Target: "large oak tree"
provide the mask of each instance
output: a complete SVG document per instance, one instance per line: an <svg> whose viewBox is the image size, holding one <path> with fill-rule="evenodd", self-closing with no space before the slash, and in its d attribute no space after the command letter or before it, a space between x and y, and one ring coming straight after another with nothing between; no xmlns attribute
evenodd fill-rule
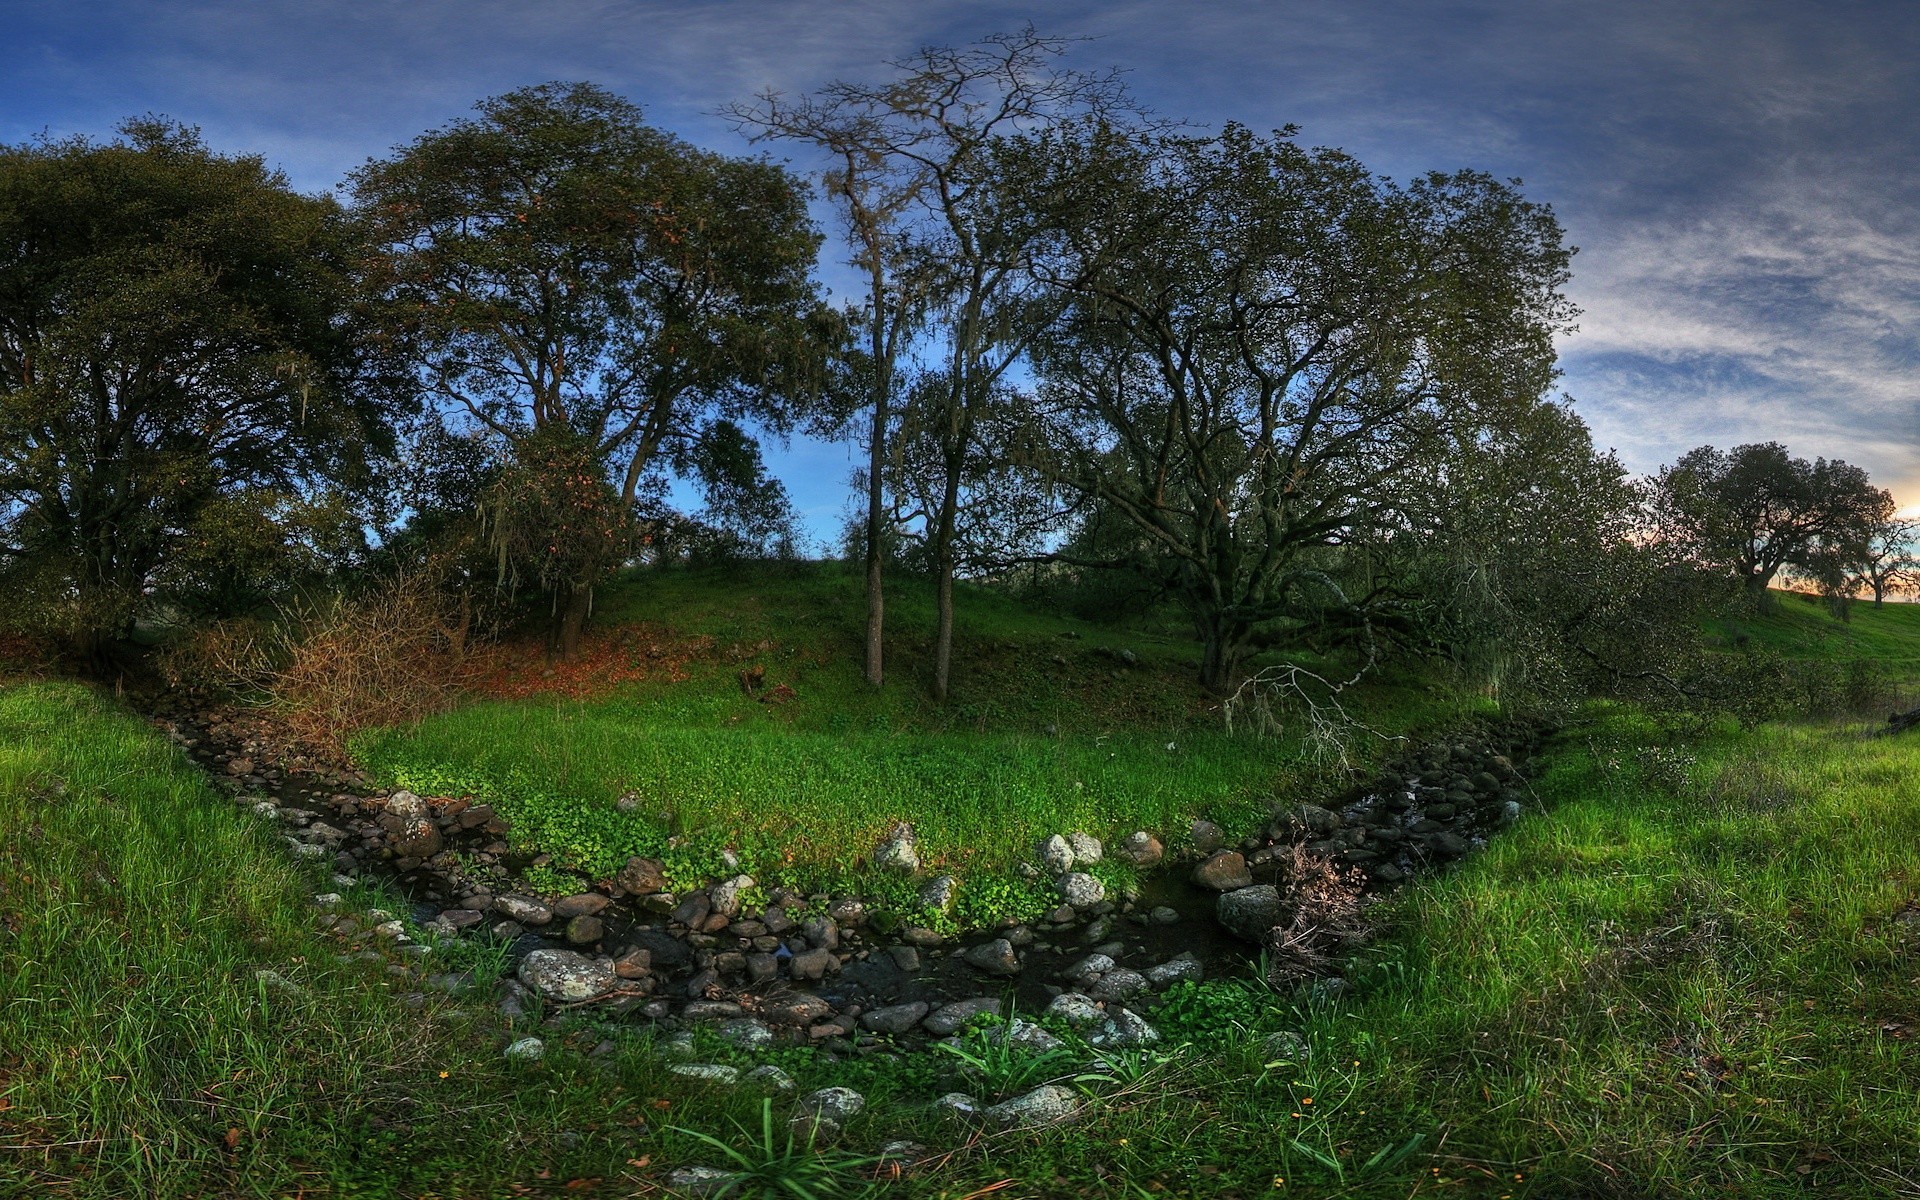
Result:
<svg viewBox="0 0 1920 1200"><path fill-rule="evenodd" d="M385 445L398 390L376 370L381 359L352 313L355 236L347 216L332 200L298 195L258 157L215 154L192 129L149 118L126 124L115 141L45 140L0 149L0 575L31 603L15 611L69 636L77 649L96 656L126 634L144 610L181 601L195 580L232 573L288 536L275 519L364 474L368 451Z"/></svg>

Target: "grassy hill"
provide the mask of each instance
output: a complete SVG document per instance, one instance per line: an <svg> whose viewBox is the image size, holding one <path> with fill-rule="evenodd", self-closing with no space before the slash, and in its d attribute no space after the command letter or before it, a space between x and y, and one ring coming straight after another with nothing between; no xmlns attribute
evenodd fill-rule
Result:
<svg viewBox="0 0 1920 1200"><path fill-rule="evenodd" d="M1814 660L1864 659L1875 663L1891 677L1905 683L1920 682L1920 604L1889 603L1877 608L1869 602L1851 604L1846 620L1834 617L1825 600L1817 595L1776 589L1772 594L1774 602L1770 612L1713 622L1708 629L1718 644L1726 649L1751 649L1776 653L1791 659Z"/></svg>
<svg viewBox="0 0 1920 1200"><path fill-rule="evenodd" d="M175 749L108 699L62 682L0 687L0 1195L71 1197L545 1197L657 1195L667 1166L724 1160L697 1132L819 1195L1068 1197L1903 1197L1920 1191L1920 980L1920 734L1886 738L1862 720L1671 728L1625 707L1593 706L1558 739L1535 786L1541 809L1456 869L1398 893L1341 997L1280 996L1245 978L1179 986L1153 1018L1166 1041L1075 1076L1090 1105L1071 1127L978 1137L934 1114L928 1099L965 1082L951 1054L831 1058L799 1047L755 1055L698 1034L705 1061L778 1064L804 1089L850 1085L870 1100L845 1137L853 1156L908 1138L939 1153L908 1176L782 1143L787 1099L772 1100L773 1145L760 1146L760 1096L672 1077L647 1024L544 1013L503 1030L480 998L442 994L429 980L446 969L499 970L499 960L444 946L422 965L379 939L322 930L331 914L400 906L361 888L325 914L309 898L332 886L318 868L290 862L270 828L212 792ZM744 595L739 577L683 575L632 585L603 609L625 682L499 661L496 700L368 743L387 770L425 764L519 786L513 770L591 806L639 763L721 811L726 786L749 787L788 815L864 832L867 815L834 815L885 798L959 851L999 834L929 795L931 781L964 780L1000 820L1052 821L1068 782L1096 780L1101 813L1214 804L1238 773L1263 770L1261 789L1311 776L1302 746L1208 741L1206 701L1180 688L1186 655L1150 627L1102 629L969 594L965 717L932 708L911 685L874 697L859 687L848 579L805 573ZM1906 609L1857 613L1847 628L1790 599L1782 613L1741 627L1792 655L1848 654L1865 636L1887 659L1914 627ZM1475 710L1407 680L1381 680L1365 702L1411 729ZM741 693L736 672L760 662L795 698L773 706ZM899 662L910 685L924 622L903 598ZM533 1031L548 1043L537 1063L503 1059L506 1039ZM1135 666L1088 647L1133 650Z"/></svg>

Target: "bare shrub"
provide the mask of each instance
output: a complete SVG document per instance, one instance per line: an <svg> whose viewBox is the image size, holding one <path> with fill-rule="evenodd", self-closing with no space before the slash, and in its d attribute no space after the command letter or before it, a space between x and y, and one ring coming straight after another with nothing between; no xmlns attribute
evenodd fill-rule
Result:
<svg viewBox="0 0 1920 1200"><path fill-rule="evenodd" d="M1268 980L1276 988L1289 988L1326 973L1339 957L1366 941L1369 932L1363 874L1296 843L1279 862L1279 874L1276 883L1288 920L1271 931L1268 942Z"/></svg>
<svg viewBox="0 0 1920 1200"><path fill-rule="evenodd" d="M286 637L282 627L257 617L242 617L205 623L174 639L158 656L156 666L170 687L198 696L261 704L269 702L278 658L285 651Z"/></svg>
<svg viewBox="0 0 1920 1200"><path fill-rule="evenodd" d="M470 609L445 593L429 574L405 573L360 596L334 598L305 614L270 687L287 732L302 743L337 749L348 734L363 727L412 723L449 706L468 673L465 651L471 627Z"/></svg>

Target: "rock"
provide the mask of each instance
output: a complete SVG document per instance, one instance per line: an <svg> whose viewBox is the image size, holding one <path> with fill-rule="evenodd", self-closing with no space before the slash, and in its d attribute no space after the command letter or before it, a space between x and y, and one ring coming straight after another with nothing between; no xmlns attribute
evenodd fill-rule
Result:
<svg viewBox="0 0 1920 1200"><path fill-rule="evenodd" d="M671 920L697 930L704 924L711 912L711 898L704 892L696 892L683 898L670 914Z"/></svg>
<svg viewBox="0 0 1920 1200"><path fill-rule="evenodd" d="M1176 982L1189 980L1198 981L1205 977L1204 965L1190 952L1184 952L1174 958L1151 968L1145 973L1149 984L1156 989L1163 990Z"/></svg>
<svg viewBox="0 0 1920 1200"><path fill-rule="evenodd" d="M553 910L543 902L532 898L514 895L504 895L493 900L493 909L505 917L527 926L543 926L549 924L554 918Z"/></svg>
<svg viewBox="0 0 1920 1200"><path fill-rule="evenodd" d="M1015 1016L992 1035L992 1041L1034 1054L1044 1054L1060 1049L1065 1045L1062 1041L1038 1025Z"/></svg>
<svg viewBox="0 0 1920 1200"><path fill-rule="evenodd" d="M1088 990L1087 994L1097 1001L1118 1001L1145 990L1149 987L1146 978L1138 972L1125 968L1118 968L1100 977Z"/></svg>
<svg viewBox="0 0 1920 1200"><path fill-rule="evenodd" d="M1075 992L1065 992L1053 999L1043 1014L1063 1021L1072 1028L1079 1029L1093 1026L1104 1019L1104 1011L1091 997Z"/></svg>
<svg viewBox="0 0 1920 1200"><path fill-rule="evenodd" d="M922 1144L905 1140L893 1140L882 1145L878 1153L880 1165L892 1165L895 1169L904 1170L929 1153L928 1147Z"/></svg>
<svg viewBox="0 0 1920 1200"><path fill-rule="evenodd" d="M743 1017L723 1021L716 1031L719 1037L740 1049L750 1051L762 1050L772 1046L774 1039L773 1031L763 1022L754 1018Z"/></svg>
<svg viewBox="0 0 1920 1200"><path fill-rule="evenodd" d="M1252 886L1253 880L1243 855L1235 851L1219 851L1210 856L1195 867L1192 878L1196 885L1222 892L1228 892Z"/></svg>
<svg viewBox="0 0 1920 1200"><path fill-rule="evenodd" d="M1161 1040L1160 1033L1142 1017L1124 1008L1110 1009L1106 1020L1088 1038L1089 1044L1099 1048L1128 1048L1155 1043Z"/></svg>
<svg viewBox="0 0 1920 1200"><path fill-rule="evenodd" d="M444 846L443 837L438 827L428 818L422 817L404 822L401 829L389 836L389 845L397 857L428 858L441 852Z"/></svg>
<svg viewBox="0 0 1920 1200"><path fill-rule="evenodd" d="M864 1109L866 1101L860 1093L845 1087L828 1087L816 1091L804 1097L796 1104L791 1123L796 1129L817 1139L830 1140L838 1136L849 1121Z"/></svg>
<svg viewBox="0 0 1920 1200"><path fill-rule="evenodd" d="M1520 818L1523 810L1520 802L1509 799L1501 803L1498 823L1503 826L1512 824Z"/></svg>
<svg viewBox="0 0 1920 1200"><path fill-rule="evenodd" d="M429 806L424 799L409 791L402 790L392 793L385 801L385 811L405 821L425 818L429 816Z"/></svg>
<svg viewBox="0 0 1920 1200"><path fill-rule="evenodd" d="M854 928L863 924L866 919L865 905L860 899L853 897L843 897L832 902L828 908L828 915L836 921L842 929Z"/></svg>
<svg viewBox="0 0 1920 1200"><path fill-rule="evenodd" d="M563 921L582 916L596 916L608 906L610 899L602 894L588 892L572 895L555 902L551 907L554 918Z"/></svg>
<svg viewBox="0 0 1920 1200"><path fill-rule="evenodd" d="M899 934L901 941L910 946L931 949L945 945L945 938L938 932L925 927L909 925L903 928Z"/></svg>
<svg viewBox="0 0 1920 1200"><path fill-rule="evenodd" d="M918 898L924 907L940 913L945 913L951 910L954 903L957 890L957 882L951 874L940 874L931 879L919 889Z"/></svg>
<svg viewBox="0 0 1920 1200"><path fill-rule="evenodd" d="M276 819L279 815L279 809L269 801L262 800L253 805L251 811L257 817L268 820Z"/></svg>
<svg viewBox="0 0 1920 1200"><path fill-rule="evenodd" d="M995 997L978 997L953 1002L936 1009L923 1020L922 1025L927 1031L937 1037L949 1037L974 1018L985 1015L998 1015L1001 1009L1001 1001Z"/></svg>
<svg viewBox="0 0 1920 1200"><path fill-rule="evenodd" d="M1067 904L1078 910L1087 910L1105 899L1105 888L1101 881L1092 875L1076 871L1064 875L1058 883L1058 890Z"/></svg>
<svg viewBox="0 0 1920 1200"><path fill-rule="evenodd" d="M1066 839L1072 854L1073 867L1082 868L1101 861L1103 856L1103 848L1101 842L1092 836L1083 832L1074 832L1067 835Z"/></svg>
<svg viewBox="0 0 1920 1200"><path fill-rule="evenodd" d="M780 1068L771 1064L764 1064L749 1071L744 1075L742 1081L747 1084L759 1087L763 1090L789 1093L795 1090L797 1086L793 1078Z"/></svg>
<svg viewBox="0 0 1920 1200"><path fill-rule="evenodd" d="M387 939L397 939L403 936L405 929L404 924L397 919L384 922L376 926L373 931L377 936Z"/></svg>
<svg viewBox="0 0 1920 1200"><path fill-rule="evenodd" d="M1462 857L1472 848L1465 839L1453 833L1444 831L1430 835L1427 839L1427 844L1433 852L1443 857L1452 858Z"/></svg>
<svg viewBox="0 0 1920 1200"><path fill-rule="evenodd" d="M1000 938L968 948L962 955L964 961L976 969L992 975L1015 975L1022 969L1015 949L1008 939Z"/></svg>
<svg viewBox="0 0 1920 1200"><path fill-rule="evenodd" d="M1339 814L1321 806L1310 804L1301 804L1293 810L1291 816L1296 827L1314 839L1329 837L1340 828L1343 822Z"/></svg>
<svg viewBox="0 0 1920 1200"><path fill-rule="evenodd" d="M1081 1097L1071 1089L1057 1084L1048 1084L1034 1089L1015 1098L988 1108L983 1113L989 1120L1004 1128L1029 1128L1055 1123L1072 1117L1081 1107Z"/></svg>
<svg viewBox="0 0 1920 1200"><path fill-rule="evenodd" d="M668 1066L668 1072L680 1077L730 1085L738 1082L740 1074L738 1068L729 1065L702 1063L681 1063Z"/></svg>
<svg viewBox="0 0 1920 1200"><path fill-rule="evenodd" d="M630 947L614 960L614 970L617 977L630 980L644 978L651 972L652 951L644 947Z"/></svg>
<svg viewBox="0 0 1920 1200"><path fill-rule="evenodd" d="M743 873L709 889L711 912L731 919L740 913L742 893L756 886L756 881Z"/></svg>
<svg viewBox="0 0 1920 1200"><path fill-rule="evenodd" d="M778 1024L791 1025L810 1025L821 1020L832 1013L832 1006L824 1000L811 994L798 993L772 1000L763 1005L762 1014L765 1019Z"/></svg>
<svg viewBox="0 0 1920 1200"><path fill-rule="evenodd" d="M1236 937L1258 944L1264 944L1271 930L1280 923L1282 903L1277 889L1271 885L1256 885L1221 894L1216 903L1216 914L1220 924Z"/></svg>
<svg viewBox="0 0 1920 1200"><path fill-rule="evenodd" d="M914 946L896 945L888 948L887 952L899 970L906 973L918 972L921 968L921 960L919 952Z"/></svg>
<svg viewBox="0 0 1920 1200"><path fill-rule="evenodd" d="M630 895L641 896L662 891L665 886L663 865L657 860L635 856L630 858L615 878L615 883Z"/></svg>
<svg viewBox="0 0 1920 1200"><path fill-rule="evenodd" d="M564 935L567 941L575 945L590 945L600 940L604 933L604 924L598 917L589 915L579 915L568 921L564 930Z"/></svg>
<svg viewBox="0 0 1920 1200"><path fill-rule="evenodd" d="M789 961L789 971L793 979L801 981L820 981L828 972L838 972L840 964L837 958L830 950L823 948L814 948L792 955Z"/></svg>
<svg viewBox="0 0 1920 1200"><path fill-rule="evenodd" d="M572 951L540 949L531 952L522 960L517 975L523 984L550 1001L569 1003L591 1000L612 990L617 980L612 965Z"/></svg>
<svg viewBox="0 0 1920 1200"><path fill-rule="evenodd" d="M1113 852L1115 857L1138 868L1149 869L1158 865L1164 857L1164 845L1160 840L1147 831L1141 830L1128 835Z"/></svg>
<svg viewBox="0 0 1920 1200"><path fill-rule="evenodd" d="M1293 1031L1281 1031L1268 1036L1263 1043L1263 1051L1268 1057L1284 1062L1297 1064L1306 1061L1309 1054L1309 1045L1302 1035Z"/></svg>
<svg viewBox="0 0 1920 1200"><path fill-rule="evenodd" d="M1041 843L1038 850L1040 860L1050 873L1057 875L1071 871L1074 865L1073 849L1067 839L1059 835L1053 835Z"/></svg>
<svg viewBox="0 0 1920 1200"><path fill-rule="evenodd" d="M1083 944L1094 945L1104 942L1111 936L1115 923L1111 915L1103 915L1091 921L1081 935L1080 940Z"/></svg>
<svg viewBox="0 0 1920 1200"><path fill-rule="evenodd" d="M1197 852L1204 855L1218 851L1225 843L1224 831L1214 822L1203 820L1194 820L1189 827L1189 839Z"/></svg>
<svg viewBox="0 0 1920 1200"><path fill-rule="evenodd" d="M979 1117L983 1110L978 1100L969 1094L957 1092L952 1092L943 1095L934 1101L933 1109L942 1114L969 1120Z"/></svg>
<svg viewBox="0 0 1920 1200"><path fill-rule="evenodd" d="M778 973L778 960L774 954L766 952L748 953L744 959L745 972L751 984L755 986L762 985L776 978Z"/></svg>
<svg viewBox="0 0 1920 1200"><path fill-rule="evenodd" d="M669 1035L658 1042L655 1046L655 1051L660 1057L672 1061L690 1061L698 1055L693 1034L689 1031L680 1031Z"/></svg>
<svg viewBox="0 0 1920 1200"><path fill-rule="evenodd" d="M340 893L334 892L313 895L313 902L316 906L327 908L338 906L344 902L344 898Z"/></svg>
<svg viewBox="0 0 1920 1200"><path fill-rule="evenodd" d="M1113 958L1103 953L1095 953L1087 956L1066 968L1062 973L1062 978L1078 984L1086 984L1115 969L1118 965Z"/></svg>
<svg viewBox="0 0 1920 1200"><path fill-rule="evenodd" d="M1171 907L1163 906L1157 906L1151 910L1147 917L1152 924L1168 925L1177 924L1182 919L1180 913Z"/></svg>
<svg viewBox="0 0 1920 1200"><path fill-rule="evenodd" d="M860 1017L860 1025L872 1032L890 1034L899 1034L907 1032L920 1023L927 1015L931 1006L922 1000L870 1010Z"/></svg>
<svg viewBox="0 0 1920 1200"><path fill-rule="evenodd" d="M692 1165L674 1170L667 1175L667 1184L675 1190L693 1196L717 1195L734 1184L738 1173L702 1165Z"/></svg>
<svg viewBox="0 0 1920 1200"><path fill-rule="evenodd" d="M903 874L912 874L920 869L921 860L917 852L915 837L911 826L903 822L895 825L886 838L875 849L872 856L874 864L883 869L896 871Z"/></svg>
<svg viewBox="0 0 1920 1200"><path fill-rule="evenodd" d="M528 1036L518 1039L507 1045L502 1053L505 1058L515 1061L537 1061L544 1056L544 1043L540 1038Z"/></svg>
<svg viewBox="0 0 1920 1200"><path fill-rule="evenodd" d="M800 924L802 933L813 946L830 950L836 949L839 945L840 935L838 923L830 917L817 916L808 918Z"/></svg>

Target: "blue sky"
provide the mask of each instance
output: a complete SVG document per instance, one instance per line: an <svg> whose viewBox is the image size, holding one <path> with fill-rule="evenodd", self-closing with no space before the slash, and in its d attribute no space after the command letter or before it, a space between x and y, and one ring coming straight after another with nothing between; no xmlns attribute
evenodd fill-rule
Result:
<svg viewBox="0 0 1920 1200"><path fill-rule="evenodd" d="M1920 507L1920 12L1915 3L1526 0L1250 0L997 2L733 0L333 0L0 0L7 66L0 74L0 141L17 142L40 132L105 134L124 116L156 111L199 126L219 149L260 151L307 191L333 187L349 168L465 111L477 98L546 79L593 79L641 103L653 122L715 149L746 149L715 109L768 88L805 92L833 78L873 78L918 44L961 42L1033 21L1045 32L1088 36L1079 64L1126 67L1135 93L1162 114L1211 125L1234 119L1262 129L1297 122L1307 142L1343 147L1388 175L1467 166L1524 179L1529 196L1553 204L1579 253L1571 293L1585 314L1562 346L1563 385L1596 433L1636 470L1650 470L1696 444L1780 439L1801 455L1839 456L1865 466L1906 504ZM838 524L851 450L798 443L772 458L817 534Z"/></svg>

